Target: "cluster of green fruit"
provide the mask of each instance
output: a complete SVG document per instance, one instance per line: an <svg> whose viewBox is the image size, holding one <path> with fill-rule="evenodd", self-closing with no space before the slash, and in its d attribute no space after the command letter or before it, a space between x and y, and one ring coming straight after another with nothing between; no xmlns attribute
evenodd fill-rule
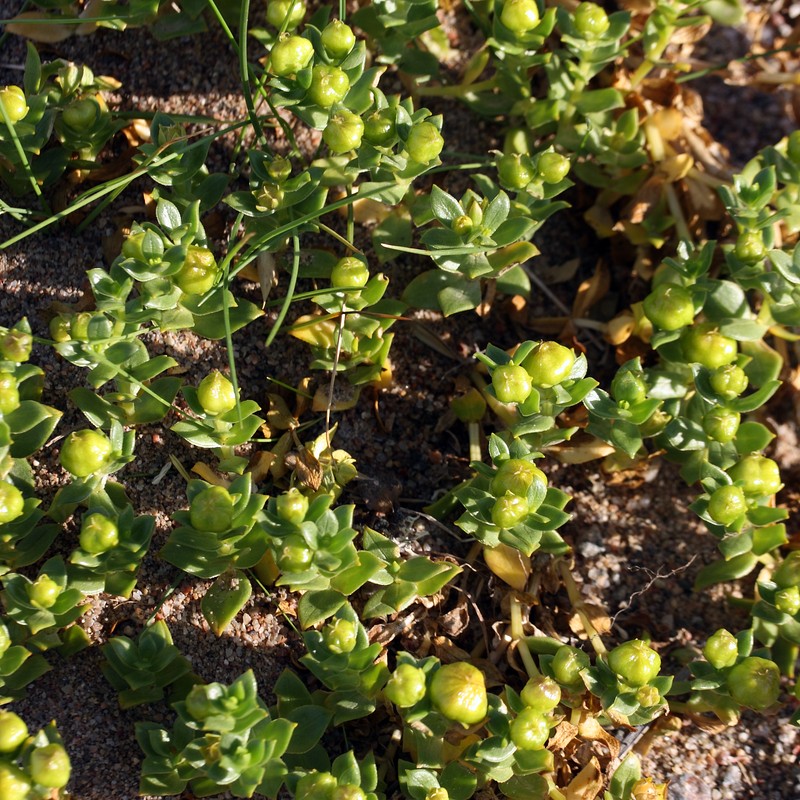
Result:
<svg viewBox="0 0 800 800"><path fill-rule="evenodd" d="M4 800L56 800L64 795L60 792L68 784L71 768L69 757L52 725L35 736L30 736L26 723L16 714L10 711L0 711L0 797Z"/></svg>

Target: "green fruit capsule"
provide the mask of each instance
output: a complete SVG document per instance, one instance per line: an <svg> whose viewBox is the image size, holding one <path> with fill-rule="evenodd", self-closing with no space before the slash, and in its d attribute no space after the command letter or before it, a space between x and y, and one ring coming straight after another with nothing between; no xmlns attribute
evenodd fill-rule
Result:
<svg viewBox="0 0 800 800"><path fill-rule="evenodd" d="M661 695L656 687L647 685L645 685L638 688L636 695L637 702L644 708L651 708L659 704L662 699Z"/></svg>
<svg viewBox="0 0 800 800"><path fill-rule="evenodd" d="M65 786L69 781L71 766L69 758L63 746L57 743L52 743L36 749L30 754L29 770L35 783L48 788L59 789Z"/></svg>
<svg viewBox="0 0 800 800"><path fill-rule="evenodd" d="M690 325L694 322L695 310L691 292L678 284L666 282L658 285L643 301L643 311L652 324L663 331L673 331Z"/></svg>
<svg viewBox="0 0 800 800"><path fill-rule="evenodd" d="M337 154L345 153L356 149L360 146L364 131L364 124L360 117L347 109L342 109L331 115L330 119L322 134L323 139L332 153Z"/></svg>
<svg viewBox="0 0 800 800"><path fill-rule="evenodd" d="M591 665L589 656L581 650L564 644L556 652L551 663L551 667L555 680L561 685L573 689L581 687L583 683L580 672Z"/></svg>
<svg viewBox="0 0 800 800"><path fill-rule="evenodd" d="M728 443L733 441L736 437L740 424L741 416L738 412L728 409L720 407L713 408L704 416L702 425L705 433L713 440L722 443Z"/></svg>
<svg viewBox="0 0 800 800"><path fill-rule="evenodd" d="M332 800L333 792L338 788L338 783L335 777L329 772L321 773L314 771L301 777L296 786L294 796L296 800Z"/></svg>
<svg viewBox="0 0 800 800"><path fill-rule="evenodd" d="M304 0L270 0L267 5L266 14L267 21L274 27L280 29L284 24L284 20L286 20L286 30L292 30L298 27L305 15L306 8Z"/></svg>
<svg viewBox="0 0 800 800"><path fill-rule="evenodd" d="M28 729L26 724L15 712L5 711L0 711L0 753L5 754L9 754L15 752L28 736Z"/></svg>
<svg viewBox="0 0 800 800"><path fill-rule="evenodd" d="M210 486L197 494L191 501L189 512L191 526L197 530L220 533L230 530L233 522L233 499L227 489L221 486Z"/></svg>
<svg viewBox="0 0 800 800"><path fill-rule="evenodd" d="M521 365L529 374L533 386L545 388L549 388L562 382L569 377L576 360L575 354L571 349L552 341L543 341L539 346L526 356Z"/></svg>
<svg viewBox="0 0 800 800"><path fill-rule="evenodd" d="M334 266L331 272L331 285L335 288L360 288L366 285L370 276L369 270L366 264L362 259L352 256L341 258Z"/></svg>
<svg viewBox="0 0 800 800"><path fill-rule="evenodd" d="M536 166L537 172L542 181L547 184L555 184L559 183L567 177L570 169L570 162L568 158L560 153L552 152L546 152L539 155Z"/></svg>
<svg viewBox="0 0 800 800"><path fill-rule="evenodd" d="M21 120L26 116L29 110L24 92L20 86L10 85L0 88L0 102L5 116L12 125ZM0 118L0 122L5 121Z"/></svg>
<svg viewBox="0 0 800 800"><path fill-rule="evenodd" d="M497 497L503 496L507 493L527 497L528 491L535 482L547 486L547 477L542 471L529 461L522 459L509 459L501 464L490 485L491 492Z"/></svg>
<svg viewBox="0 0 800 800"><path fill-rule="evenodd" d="M27 800L31 788L31 784L24 772L12 764L0 761L0 797L3 800Z"/></svg>
<svg viewBox="0 0 800 800"><path fill-rule="evenodd" d="M468 236L472 231L474 227L473 220L467 214L462 214L455 218L452 223L452 230L460 236Z"/></svg>
<svg viewBox="0 0 800 800"><path fill-rule="evenodd" d="M321 40L326 53L333 59L341 60L351 52L355 44L356 40L355 35L350 27L339 19L330 22L323 30L321 34Z"/></svg>
<svg viewBox="0 0 800 800"><path fill-rule="evenodd" d="M284 189L276 184L266 183L253 193L256 203L256 209L263 212L272 212L280 208L285 196Z"/></svg>
<svg viewBox="0 0 800 800"><path fill-rule="evenodd" d="M331 795L331 800L366 800L366 795L360 787L353 784L345 784L336 788Z"/></svg>
<svg viewBox="0 0 800 800"><path fill-rule="evenodd" d="M27 593L32 606L42 609L46 609L53 606L61 593L61 587L51 578L47 574L38 576L37 580L27 586Z"/></svg>
<svg viewBox="0 0 800 800"><path fill-rule="evenodd" d="M33 341L31 334L24 331L12 329L8 331L0 337L0 359L22 363L28 361L31 354Z"/></svg>
<svg viewBox="0 0 800 800"><path fill-rule="evenodd" d="M269 164L267 170L270 177L277 182L280 183L284 181L291 175L292 167L290 159L282 156L276 156Z"/></svg>
<svg viewBox="0 0 800 800"><path fill-rule="evenodd" d="M175 284L185 293L189 295L199 295L207 293L215 284L218 273L218 267L213 254L208 248L191 245L187 248L187 255L181 268L173 277Z"/></svg>
<svg viewBox="0 0 800 800"><path fill-rule="evenodd" d="M531 393L531 379L525 368L519 365L507 364L495 368L492 373L492 386L496 396L502 403L523 403Z"/></svg>
<svg viewBox="0 0 800 800"><path fill-rule="evenodd" d="M584 38L588 40L592 40L600 38L608 30L610 23L608 16L604 9L592 2L581 2L575 10L573 22L578 33Z"/></svg>
<svg viewBox="0 0 800 800"><path fill-rule="evenodd" d="M270 65L272 73L279 77L287 77L295 74L305 68L311 60L314 54L314 49L311 41L300 36L292 35L285 35L273 46L270 56Z"/></svg>
<svg viewBox="0 0 800 800"><path fill-rule="evenodd" d="M330 108L344 99L350 88L350 82L346 73L338 67L325 65L318 65L313 68L312 77L307 96L310 102L324 109Z"/></svg>
<svg viewBox="0 0 800 800"><path fill-rule="evenodd" d="M743 369L735 364L729 364L715 370L709 377L709 382L714 392L718 395L726 400L731 400L739 396L747 389L749 381Z"/></svg>
<svg viewBox="0 0 800 800"><path fill-rule="evenodd" d="M70 434L66 437L59 456L61 465L69 472L76 477L83 478L99 471L107 464L112 452L112 445L107 436L98 430L84 429Z"/></svg>
<svg viewBox="0 0 800 800"><path fill-rule="evenodd" d="M653 680L658 675L661 665L661 657L642 640L631 640L613 649L608 655L608 665L624 683L636 687L643 686Z"/></svg>
<svg viewBox="0 0 800 800"><path fill-rule="evenodd" d="M0 524L9 523L21 516L24 509L24 498L20 490L15 486L9 482L0 480Z"/></svg>
<svg viewBox="0 0 800 800"><path fill-rule="evenodd" d="M293 534L284 539L277 554L276 558L277 564L281 572L288 573L302 572L312 565L314 553L303 537L297 534Z"/></svg>
<svg viewBox="0 0 800 800"><path fill-rule="evenodd" d="M738 664L733 667L727 676L727 685L731 696L738 704L752 709L756 711L764 711L776 702L780 693L780 670L774 662L759 657L751 656L744 659Z"/></svg>
<svg viewBox="0 0 800 800"><path fill-rule="evenodd" d="M377 147L385 147L390 145L396 139L396 111L389 108L385 108L373 112L366 118L364 130L364 139L370 144Z"/></svg>
<svg viewBox="0 0 800 800"><path fill-rule="evenodd" d="M707 511L712 520L724 526L731 525L747 511L747 504L744 492L740 486L728 485L717 488L710 496Z"/></svg>
<svg viewBox="0 0 800 800"><path fill-rule="evenodd" d="M330 651L336 654L343 654L352 652L356 645L357 641L358 629L355 623L345 619L340 618L335 620L325 627L322 632L323 640Z"/></svg>
<svg viewBox="0 0 800 800"><path fill-rule="evenodd" d="M528 155L515 153L500 156L497 160L496 165L500 182L505 188L516 190L524 189L535 178L535 169L532 161Z"/></svg>
<svg viewBox="0 0 800 800"><path fill-rule="evenodd" d="M82 521L79 541L81 549L90 554L97 554L105 552L119 544L119 534L118 527L115 521L104 514L97 512L85 516Z"/></svg>
<svg viewBox="0 0 800 800"><path fill-rule="evenodd" d="M515 494L508 493L503 496L496 499L491 510L491 515L492 523L498 527L505 529L512 528L524 519L530 512L528 502L526 498Z"/></svg>
<svg viewBox="0 0 800 800"><path fill-rule="evenodd" d="M205 377L198 386L197 393L198 400L206 413L212 415L223 414L233 409L236 405L236 393L233 385L219 370L214 370Z"/></svg>
<svg viewBox="0 0 800 800"><path fill-rule="evenodd" d="M550 712L558 705L561 699L561 689L558 683L550 677L540 675L529 679L520 694L522 701L528 707L543 714Z"/></svg>
<svg viewBox="0 0 800 800"><path fill-rule="evenodd" d="M425 796L425 800L449 800L449 794L446 788L441 787L437 787L432 789L427 792Z"/></svg>
<svg viewBox="0 0 800 800"><path fill-rule="evenodd" d="M767 250L760 232L752 231L741 234L737 241L734 250L736 257L747 265L754 265L760 263L766 255Z"/></svg>
<svg viewBox="0 0 800 800"><path fill-rule="evenodd" d="M690 362L699 364L710 369L716 369L731 363L736 359L738 352L738 345L735 339L722 334L714 323L699 323L686 330L681 338L683 353L686 359Z"/></svg>
<svg viewBox="0 0 800 800"><path fill-rule="evenodd" d="M728 470L729 477L736 483L740 485L746 496L759 497L765 497L773 495L782 488L779 468L775 460L759 455L748 455Z"/></svg>
<svg viewBox="0 0 800 800"><path fill-rule="evenodd" d="M410 664L403 663L397 667L384 688L383 692L387 699L399 708L410 708L419 702L425 697L427 689L426 684L426 676L423 670Z"/></svg>
<svg viewBox="0 0 800 800"><path fill-rule="evenodd" d="M427 164L438 158L444 146L444 140L438 129L431 122L423 121L414 125L409 132L406 142L406 149L411 160L420 164Z"/></svg>
<svg viewBox="0 0 800 800"><path fill-rule="evenodd" d="M781 612L790 616L796 616L800 610L800 587L796 586L790 587L778 590L775 595L775 607Z"/></svg>
<svg viewBox="0 0 800 800"><path fill-rule="evenodd" d="M465 661L444 665L434 674L430 687L430 699L433 705L443 716L452 721L468 726L478 723L484 719L488 710L488 701L483 673L475 666Z"/></svg>
<svg viewBox="0 0 800 800"><path fill-rule="evenodd" d="M616 401L632 405L638 404L646 399L647 395L647 385L644 377L644 373L640 370L634 370L626 369L618 372L613 379L610 387L612 396Z"/></svg>
<svg viewBox="0 0 800 800"><path fill-rule="evenodd" d="M703 654L710 664L716 669L723 669L731 666L735 664L738 658L738 643L734 635L727 630L723 628L718 630L708 638L703 649Z"/></svg>
<svg viewBox="0 0 800 800"><path fill-rule="evenodd" d="M276 511L277 515L283 520L297 526L301 525L305 518L309 505L309 499L299 491L296 487L293 487L286 492L280 495L275 499Z"/></svg>
<svg viewBox="0 0 800 800"><path fill-rule="evenodd" d="M539 24L540 20L539 8L534 0L505 0L502 7L500 17L502 24L511 31L518 34L522 33L526 33L534 28Z"/></svg>
<svg viewBox="0 0 800 800"><path fill-rule="evenodd" d="M93 98L87 97L73 102L65 108L62 114L62 120L64 125L68 128L77 133L84 133L90 131L95 125L103 112L97 100Z"/></svg>
<svg viewBox="0 0 800 800"><path fill-rule="evenodd" d="M510 737L517 749L526 751L543 749L550 735L550 724L544 715L532 708L526 708L517 715L510 725Z"/></svg>
<svg viewBox="0 0 800 800"><path fill-rule="evenodd" d="M10 413L18 408L20 404L20 399L17 380L14 375L8 372L0 372L0 415L5 415Z"/></svg>
<svg viewBox="0 0 800 800"><path fill-rule="evenodd" d="M800 550L790 552L787 556L777 567L773 575L773 580L779 587L784 588L800 585Z"/></svg>

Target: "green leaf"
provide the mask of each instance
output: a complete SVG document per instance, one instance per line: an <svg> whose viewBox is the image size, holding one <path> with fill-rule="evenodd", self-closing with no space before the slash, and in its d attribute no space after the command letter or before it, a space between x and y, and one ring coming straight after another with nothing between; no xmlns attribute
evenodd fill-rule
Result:
<svg viewBox="0 0 800 800"><path fill-rule="evenodd" d="M434 215L440 222L449 227L454 221L457 218L465 213L459 202L452 196L434 184L431 189L431 208Z"/></svg>
<svg viewBox="0 0 800 800"><path fill-rule="evenodd" d="M589 114L607 111L624 106L624 100L622 94L617 90L610 87L605 89L591 90L582 92L576 104L577 109L583 114Z"/></svg>
<svg viewBox="0 0 800 800"><path fill-rule="evenodd" d="M286 752L300 754L306 753L317 745L328 726L333 715L329 710L317 705L303 705L281 714L296 725Z"/></svg>
<svg viewBox="0 0 800 800"><path fill-rule="evenodd" d="M240 570L229 570L219 576L205 594L201 602L201 609L206 620L211 628L218 636L222 634L233 619L241 610L252 594L252 586L246 575Z"/></svg>
<svg viewBox="0 0 800 800"><path fill-rule="evenodd" d="M10 448L10 453L13 458L25 458L31 455L41 448L47 441L60 420L62 413L56 409L34 401L24 400L16 409L5 416L5 420L13 434L13 441Z"/></svg>
<svg viewBox="0 0 800 800"><path fill-rule="evenodd" d="M304 629L312 627L329 618L342 608L346 602L346 597L339 592L329 589L330 590L311 591L302 596L298 604L298 613L301 624Z"/></svg>
<svg viewBox="0 0 800 800"><path fill-rule="evenodd" d="M701 590L712 585L741 578L749 574L758 565L758 557L752 553L744 553L727 561L721 560L708 565L701 570L696 579L694 586L695 590Z"/></svg>
<svg viewBox="0 0 800 800"><path fill-rule="evenodd" d="M549 795L549 790L547 781L539 775L534 774L521 776L516 775L509 780L499 785L500 790L504 796L512 800L546 800Z"/></svg>

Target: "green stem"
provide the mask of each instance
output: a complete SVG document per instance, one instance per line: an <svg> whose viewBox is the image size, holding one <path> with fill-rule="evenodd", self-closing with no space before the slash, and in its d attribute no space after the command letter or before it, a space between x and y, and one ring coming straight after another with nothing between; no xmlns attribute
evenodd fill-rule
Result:
<svg viewBox="0 0 800 800"><path fill-rule="evenodd" d="M162 157L155 155L143 163L135 170L127 175L115 180L110 181L97 189L90 190L82 195L69 207L53 214L46 219L5 241L0 244L1 251L69 216L78 210L132 183L140 177L146 176L153 167L159 167L183 155L188 151L204 144L205 137L183 149L180 153L174 152ZM247 125L247 121L237 123L219 132L219 136Z"/></svg>
<svg viewBox="0 0 800 800"><path fill-rule="evenodd" d="M225 258L223 262L223 278L222 307L226 346L231 380L233 386L239 423L243 423L243 418L235 360L230 319L230 309L228 303L231 258ZM244 215L240 212L237 216L231 231L231 236L236 235Z"/></svg>
<svg viewBox="0 0 800 800"><path fill-rule="evenodd" d="M445 86L421 86L415 89L415 94L419 97L464 97L468 95L495 88L497 85L496 80L496 76L485 80L465 85L461 84Z"/></svg>
<svg viewBox="0 0 800 800"><path fill-rule="evenodd" d="M480 425L476 422L472 421L467 424L469 439L469 454L471 462L482 461L482 456L480 438Z"/></svg>
<svg viewBox="0 0 800 800"><path fill-rule="evenodd" d="M4 104L0 102L0 115L10 134L15 149L25 170L26 176L34 192L39 199L42 210L48 214L52 213L44 197L36 179L26 153L20 141L15 128L15 124L9 117Z"/></svg>
<svg viewBox="0 0 800 800"><path fill-rule="evenodd" d="M293 244L293 251L292 270L290 276L290 280L287 292L277 318L266 340L266 346L269 347L280 329L290 306L293 300L294 292L299 271L300 255L300 243L298 235L294 234L292 238Z"/></svg>
<svg viewBox="0 0 800 800"><path fill-rule="evenodd" d="M522 619L522 609L520 601L514 593L510 597L510 635L512 639L517 645L516 649L522 660L529 678L539 677L540 673L525 640Z"/></svg>
<svg viewBox="0 0 800 800"><path fill-rule="evenodd" d="M607 654L607 650L601 639L600 635L594 626L589 615L586 611L585 606L573 577L565 561L559 562L559 571L563 581L573 608L579 616L582 625L595 651L598 655L603 656Z"/></svg>

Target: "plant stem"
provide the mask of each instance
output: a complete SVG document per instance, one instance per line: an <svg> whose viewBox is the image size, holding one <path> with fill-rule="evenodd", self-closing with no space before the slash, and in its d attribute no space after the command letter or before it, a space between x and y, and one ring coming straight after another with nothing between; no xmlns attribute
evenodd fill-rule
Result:
<svg viewBox="0 0 800 800"><path fill-rule="evenodd" d="M300 243L298 235L294 234L292 238L293 244L293 249L292 270L290 274L290 279L287 292L277 318L266 340L266 346L269 347L280 329L290 306L293 300L294 292L299 271L300 255Z"/></svg>
<svg viewBox="0 0 800 800"><path fill-rule="evenodd" d="M510 634L513 641L517 645L516 649L519 653L530 679L540 675L526 642L522 622L522 606L517 596L513 593L510 597Z"/></svg>
<svg viewBox="0 0 800 800"><path fill-rule="evenodd" d="M465 85L463 84L444 86L421 86L416 88L415 92L418 97L462 97L479 92L492 89L497 85L494 77L485 80Z"/></svg>
<svg viewBox="0 0 800 800"><path fill-rule="evenodd" d="M596 653L601 656L606 654L607 650L587 611L571 572L565 561L559 562L559 571L573 608L579 616L582 625Z"/></svg>

